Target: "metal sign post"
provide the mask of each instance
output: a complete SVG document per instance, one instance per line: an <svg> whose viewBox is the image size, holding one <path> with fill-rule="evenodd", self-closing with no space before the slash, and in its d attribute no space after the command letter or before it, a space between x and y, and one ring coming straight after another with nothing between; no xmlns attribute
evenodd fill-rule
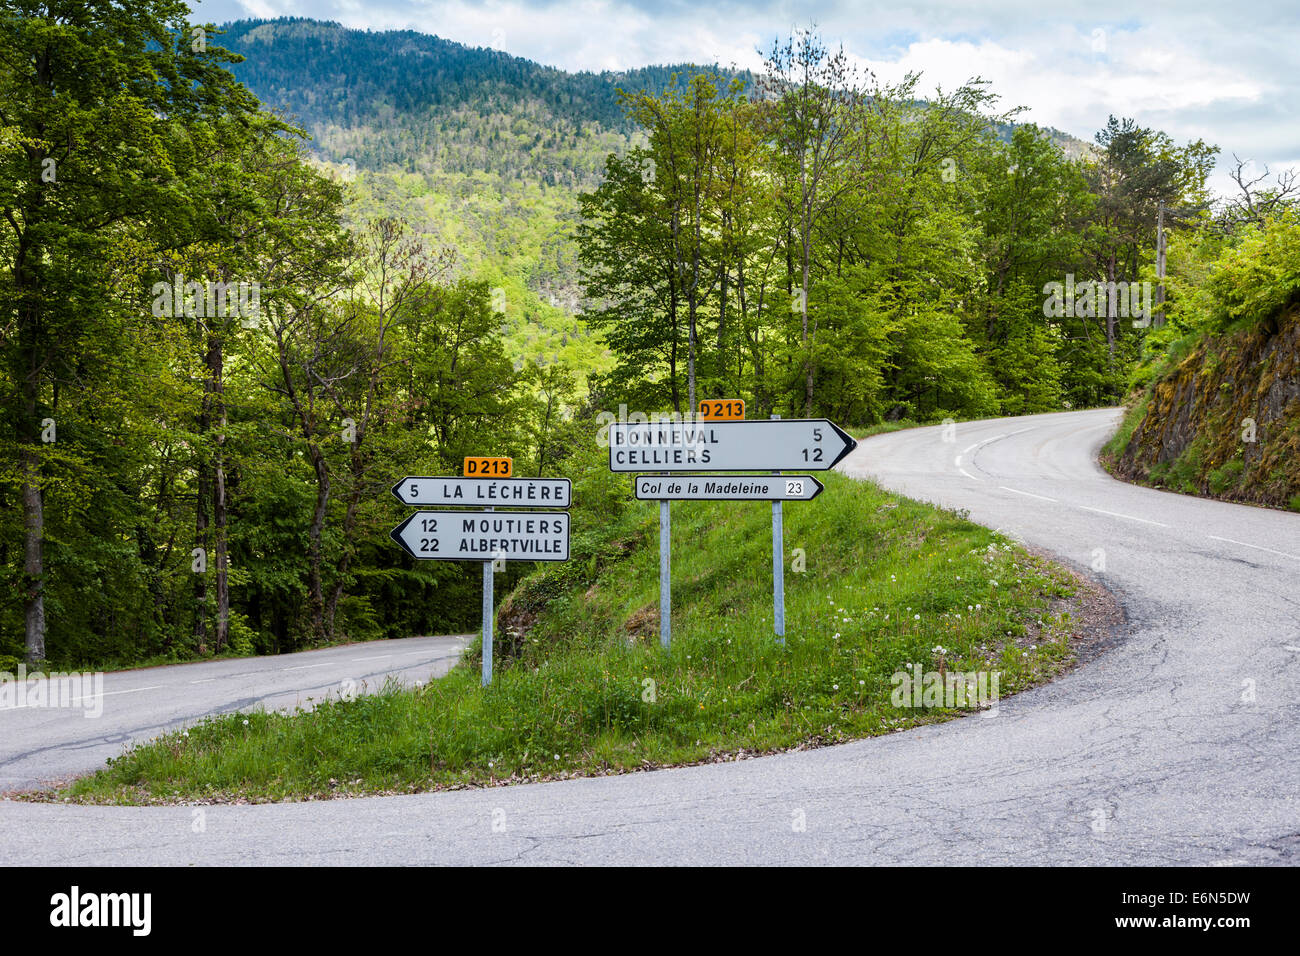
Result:
<svg viewBox="0 0 1300 956"><path fill-rule="evenodd" d="M666 651L671 642L671 566L670 501L675 500L770 500L772 507L773 603L774 629L778 643L785 645L783 501L815 499L824 486L810 475L782 473L797 470L830 470L857 446L856 440L827 419L783 419L774 414L767 420L745 420L742 400L705 400L700 403L700 417L692 420L665 420L611 423L609 427L609 467L612 472L643 472L632 481L636 499L660 501L660 642ZM762 474L695 474L675 478L682 472L766 472Z"/></svg>
<svg viewBox="0 0 1300 956"><path fill-rule="evenodd" d="M671 581L670 568L671 562L670 501L663 498L660 502L660 645L666 651L670 649L671 639Z"/></svg>
<svg viewBox="0 0 1300 956"><path fill-rule="evenodd" d="M494 637L494 576L496 560L568 561L570 544L570 517L567 511L520 512L514 511L495 512L495 505L502 504L526 508L565 508L571 501L571 482L567 479L511 478L512 462L507 458L466 458L466 469L484 477L406 476L391 488L393 495L405 505L478 505L482 510L416 511L390 532L390 537L412 557L423 560L480 561L483 569L482 618L482 686L486 688L492 682Z"/></svg>
<svg viewBox="0 0 1300 956"><path fill-rule="evenodd" d="M772 532L773 550L773 588L774 630L779 644L785 645L784 567L783 554L783 519L782 500L778 498L772 501L772 514L773 528ZM772 420L779 420L780 416L773 413ZM781 475L779 471L773 474Z"/></svg>
<svg viewBox="0 0 1300 956"><path fill-rule="evenodd" d="M491 684L493 660L494 559L483 561L482 648L481 684L485 688ZM488 506L484 513L491 513L494 509Z"/></svg>

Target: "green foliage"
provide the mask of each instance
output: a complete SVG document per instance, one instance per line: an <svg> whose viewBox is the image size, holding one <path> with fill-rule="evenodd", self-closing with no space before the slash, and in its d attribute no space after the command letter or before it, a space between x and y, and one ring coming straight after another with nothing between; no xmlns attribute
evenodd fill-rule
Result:
<svg viewBox="0 0 1300 956"><path fill-rule="evenodd" d="M1220 331L1238 323L1257 325L1276 321L1277 316L1289 305L1300 301L1300 214L1288 210L1276 218L1267 220L1262 228L1245 232L1239 241L1222 255L1213 274L1202 286L1188 308L1194 314L1187 321L1194 326Z"/></svg>
<svg viewBox="0 0 1300 956"><path fill-rule="evenodd" d="M1181 490L1285 507L1300 484L1296 453L1300 450L1300 406L1285 398L1300 374L1295 347L1300 289L1300 221L1286 203L1276 203L1269 214L1208 228L1174 245L1171 262L1177 266L1167 324L1150 332L1130 384L1139 396L1120 432L1107 446L1108 463L1127 476Z"/></svg>
<svg viewBox="0 0 1300 956"><path fill-rule="evenodd" d="M74 25L6 10L0 18L0 84L14 125L0 130L0 310L0 592L0 652L72 665L191 659L199 655L268 653L333 641L463 629L477 612L477 568L410 562L386 537L403 512L387 491L407 471L453 472L464 453L511 454L522 473L559 468L574 437L568 418L579 387L569 359L598 364L600 348L575 330L573 348L541 343L545 368L510 355L490 282L458 272L448 254L394 217L375 215L386 195L351 194L307 155L298 133L258 109L257 101L224 70L234 59L214 42L193 45L181 3L157 0L130 7L92 2ZM256 284L260 306L253 316L223 312L202 293L213 282ZM200 293L173 309L172 288L192 281ZM561 248L542 231L528 240L539 255ZM503 278L512 289L526 286L525 272ZM34 79L14 64L43 63ZM508 588L524 571L513 567L501 583Z"/></svg>
<svg viewBox="0 0 1300 956"><path fill-rule="evenodd" d="M1149 477L1152 483L1159 487L1167 487L1186 494L1199 494L1203 454L1203 442L1194 441L1173 460L1159 463L1152 467Z"/></svg>
<svg viewBox="0 0 1300 956"><path fill-rule="evenodd" d="M979 82L918 102L914 77L894 86L861 86L846 62L805 35L774 51L754 101L710 72L673 80L664 91L625 97L627 114L646 129L646 144L606 161L604 183L581 198L583 219L577 234L589 323L602 331L617 363L601 386L633 407L688 409L694 396L738 395L760 414L825 414L856 425L896 418L1018 414L1107 403L1117 398L1144 338L1127 322L1108 321L1106 313L1051 315L1043 304L1047 283L1094 277L1136 282L1152 238L1155 203L1200 195L1212 150L1199 143L1176 149L1164 135L1115 120L1100 139L1106 154L1097 160L1069 158L1047 133L1028 125L1003 136L1010 114L991 114L992 95Z"/></svg>
<svg viewBox="0 0 1300 956"><path fill-rule="evenodd" d="M1208 487L1211 494L1216 495L1222 495L1233 489L1238 483L1245 468L1245 462L1240 459L1233 459L1208 472Z"/></svg>
<svg viewBox="0 0 1300 956"><path fill-rule="evenodd" d="M689 68L574 75L413 33L368 33L310 21L240 22L196 45L182 3L153 0L127 6L95 0L72 21L0 12L0 205L0 652L81 664L277 652L324 642L466 628L478 613L476 568L408 561L385 536L403 513L386 490L403 473L454 471L464 453L509 453L521 474L583 473L580 501L605 523L575 534L573 562L530 581L517 597L523 610L601 573L636 547L646 527L621 505L626 483L591 474L599 411L688 407L693 397L740 395L756 414L827 414L848 425L1029 412L1109 400L1139 352L1154 361L1170 340L1121 327L1108 347L1100 320L1045 318L1041 288L1066 272L1096 272L1098 249L1123 248L1121 273L1149 265L1144 212L1123 218L1060 133L1012 125L980 82L922 102L912 81L867 87L813 38L775 49L764 75ZM1203 151L1130 126L1117 126L1107 160L1139 202L1196 191ZM1222 281L1242 312L1276 301L1294 271L1281 234L1241 248ZM159 306L156 284L254 281L261 293L260 322ZM1191 276L1218 247L1187 239L1173 258ZM1198 321L1176 277L1171 327ZM305 124L298 131L265 111L242 81ZM1251 269L1272 277L1267 295L1251 300ZM529 569L513 565L500 585L508 591ZM801 64L812 69L812 84L791 80Z"/></svg>
<svg viewBox="0 0 1300 956"><path fill-rule="evenodd" d="M1127 409L1118 429L1115 433L1107 442L1103 450L1105 454L1112 457L1122 455L1129 444L1135 431L1140 427L1145 418L1150 399L1149 395L1143 393L1132 406Z"/></svg>

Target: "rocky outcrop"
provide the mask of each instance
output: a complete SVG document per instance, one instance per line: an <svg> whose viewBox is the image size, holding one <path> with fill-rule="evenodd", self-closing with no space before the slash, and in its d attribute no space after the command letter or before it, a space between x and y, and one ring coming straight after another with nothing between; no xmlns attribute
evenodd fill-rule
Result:
<svg viewBox="0 0 1300 956"><path fill-rule="evenodd" d="M1139 397L1107 454L1106 463L1117 476L1178 491L1300 510L1300 309L1292 307L1257 327L1200 338L1180 361L1168 368Z"/></svg>

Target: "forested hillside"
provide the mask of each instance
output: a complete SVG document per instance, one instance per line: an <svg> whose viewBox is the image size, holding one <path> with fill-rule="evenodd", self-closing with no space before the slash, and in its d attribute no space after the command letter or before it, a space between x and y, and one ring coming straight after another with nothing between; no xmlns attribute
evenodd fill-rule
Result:
<svg viewBox="0 0 1300 956"><path fill-rule="evenodd" d="M271 21L241 21L223 26L217 42L245 58L232 71L271 108L281 110L314 134L317 148L334 161L350 158L363 168L499 174L507 178L538 177L550 185L593 185L598 181L605 152L618 147L636 128L619 106L615 90L661 89L688 66L657 66L620 73L567 73L495 50L471 47L414 31L367 32L302 18Z"/></svg>
<svg viewBox="0 0 1300 956"><path fill-rule="evenodd" d="M607 371L611 364L605 350L577 316L581 296L575 242L579 192L599 184L607 154L625 152L637 130L619 105L617 89L661 89L689 67L656 66L615 74L567 73L494 50L472 47L412 31L366 32L306 19L228 23L216 41L245 58L231 69L266 105L302 125L311 135L310 154L354 186L360 217L385 211L402 215L430 245L455 250L457 273L486 281L498 292L507 350L515 360L562 364L577 371L580 390L589 371Z"/></svg>
<svg viewBox="0 0 1300 956"><path fill-rule="evenodd" d="M573 474L601 466L592 452L601 410L689 411L698 397L746 397L754 414L829 414L844 424L1024 412L1111 402L1123 395L1152 332L1081 291L1093 279L1125 284L1150 278L1158 207L1201 207L1212 149L1115 118L1084 154L1014 117L977 81L940 97L913 80L885 87L851 75L841 58L804 34L774 52L761 77L651 69L624 77L571 75L414 34L367 34L304 21L196 32L178 0L88 1L65 20L0 12L0 655L76 665L283 651L336 641L465 628L478 612L477 567L408 561L386 537L401 511L387 490L400 475L454 473L463 454L511 454L519 474ZM574 507L575 581L598 571L596 516L626 503L626 492L601 510ZM283 104L319 133L313 142L267 107ZM1192 236L1199 220L1191 214L1170 227ZM528 568L512 564L502 593Z"/></svg>
<svg viewBox="0 0 1300 956"><path fill-rule="evenodd" d="M353 185L359 207L368 213L400 213L429 244L456 250L458 271L498 287L507 349L514 358L547 364L559 362L576 371L581 390L588 372L608 372L613 362L579 313L588 306L580 278L576 234L580 215L579 196L604 181L608 155L623 156L645 137L645 128L620 99L620 92L657 94L669 88L683 89L696 68L685 64L600 73L569 73L506 54L410 31L366 32L312 20L290 19L228 23L216 41L245 58L230 68L264 103L302 125L311 135L310 153ZM1084 157L1087 144L1054 129L1043 134L1066 158ZM1017 127L1007 117L993 117L987 133L1009 144ZM759 79L746 71L721 70L717 76L751 91Z"/></svg>

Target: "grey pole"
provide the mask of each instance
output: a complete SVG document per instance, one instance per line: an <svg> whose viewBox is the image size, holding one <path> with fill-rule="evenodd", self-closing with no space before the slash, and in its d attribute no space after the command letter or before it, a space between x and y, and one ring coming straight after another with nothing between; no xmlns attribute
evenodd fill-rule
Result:
<svg viewBox="0 0 1300 956"><path fill-rule="evenodd" d="M485 688L490 685L492 678L493 656L493 610L494 598L493 591L494 579L493 560L483 561L482 654L482 686ZM491 512L493 508L488 507L484 511Z"/></svg>
<svg viewBox="0 0 1300 956"><path fill-rule="evenodd" d="M1166 249L1166 244L1164 222L1166 205L1161 200L1158 206L1157 230L1156 266L1157 284L1155 303L1157 312L1156 320L1153 324L1158 327L1164 323L1164 313L1163 306L1165 297Z"/></svg>
<svg viewBox="0 0 1300 956"><path fill-rule="evenodd" d="M670 501L662 498L660 504L660 640L662 648L666 651L670 649L671 635L671 601L670 556L671 539L670 530Z"/></svg>
<svg viewBox="0 0 1300 956"><path fill-rule="evenodd" d="M773 530L772 534L773 550L773 583L774 627L779 645L785 645L784 569L783 554L783 520L782 501L774 500L772 504ZM780 416L775 414L770 417L774 420L779 420ZM779 475L780 470L773 473Z"/></svg>

